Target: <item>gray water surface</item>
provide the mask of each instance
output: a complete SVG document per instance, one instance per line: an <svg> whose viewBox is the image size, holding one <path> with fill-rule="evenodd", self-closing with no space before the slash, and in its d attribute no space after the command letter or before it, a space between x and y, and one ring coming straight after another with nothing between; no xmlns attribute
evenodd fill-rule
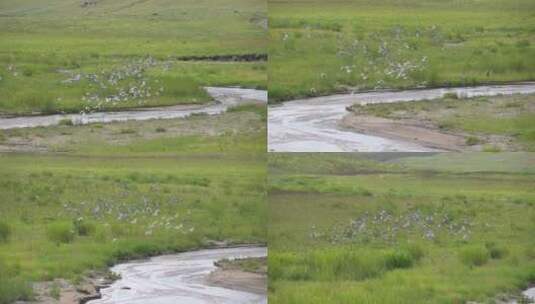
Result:
<svg viewBox="0 0 535 304"><path fill-rule="evenodd" d="M178 254L158 256L147 260L131 262L117 265L111 268L111 271L120 275L121 279L113 283L111 287L101 290L102 298L88 302L90 304L205 304L209 303L228 304L267 304L267 296L241 291L207 285L206 280L207 275L215 270L214 262L223 259L230 259L252 257L267 257L267 247L241 247L239 248L212 249L188 252Z"/></svg>
<svg viewBox="0 0 535 304"><path fill-rule="evenodd" d="M251 102L267 102L267 91L251 89L210 87L205 87L206 90L216 102L209 105L180 105L164 107L142 108L127 111L107 112L99 112L84 114L65 114L34 116L25 116L9 118L0 118L0 129L10 129L32 127L49 126L59 124L62 120L69 119L75 124L104 123L133 120L168 119L187 117L192 114L198 114L203 113L211 115L219 114L225 111L230 107L244 103Z"/></svg>
<svg viewBox="0 0 535 304"><path fill-rule="evenodd" d="M356 104L389 103L408 101L430 100L440 98L449 93L454 93L463 98L486 96L522 94L530 94L535 93L535 83L520 83L522 84L451 88L425 89L398 91L391 91L344 94L291 101L269 107L268 124L268 150L276 152L394 152L398 151L411 152L429 152L438 151L412 143L387 139L376 136L372 136L341 129L338 125L339 121L347 114L346 107Z"/></svg>

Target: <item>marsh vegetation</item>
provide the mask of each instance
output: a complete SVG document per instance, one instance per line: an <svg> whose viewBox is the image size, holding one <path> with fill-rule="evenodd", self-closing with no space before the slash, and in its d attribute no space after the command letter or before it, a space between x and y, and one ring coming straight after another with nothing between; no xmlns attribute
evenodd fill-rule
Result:
<svg viewBox="0 0 535 304"><path fill-rule="evenodd" d="M262 54L266 44L265 29L260 23L266 19L266 10L264 1L250 1L232 0L209 4L190 1L171 3L164 1L94 1L95 5L83 6L77 1L56 0L51 2L33 1L4 1L0 5L0 94L4 97L0 101L0 114L14 115L21 114L105 111L113 109L181 104L202 104L211 100L201 87L208 85L256 87L266 88L265 63L261 61L250 62L232 61L183 61L181 57L195 55L229 55Z"/></svg>
<svg viewBox="0 0 535 304"><path fill-rule="evenodd" d="M76 283L89 271L103 269L120 261L168 252L182 251L207 245L209 241L225 241L229 243L261 243L265 241L266 223L264 183L265 175L264 157L260 155L210 156L178 155L174 157L152 157L139 155L129 157L99 156L64 156L0 155L1 174L0 185L2 196L1 209L0 278L0 303L6 303L31 297L31 282L64 278Z"/></svg>
<svg viewBox="0 0 535 304"><path fill-rule="evenodd" d="M304 97L363 90L448 86L464 86L485 83L530 80L534 79L535 62L533 26L534 2L527 0L512 1L498 0L472 1L392 1L388 0L372 1L359 0L339 2L311 1L269 1L270 15L269 55L270 101L276 102Z"/></svg>
<svg viewBox="0 0 535 304"><path fill-rule="evenodd" d="M269 159L269 280L269 300L273 303L463 303L470 301L482 302L515 297L534 280L534 245L530 233L533 229L533 171L524 165L534 160L530 154L498 153L478 153L466 156L446 154L413 155L400 153L345 155L331 153L311 155L295 154L270 154ZM459 163L458 167L446 165L451 162Z"/></svg>

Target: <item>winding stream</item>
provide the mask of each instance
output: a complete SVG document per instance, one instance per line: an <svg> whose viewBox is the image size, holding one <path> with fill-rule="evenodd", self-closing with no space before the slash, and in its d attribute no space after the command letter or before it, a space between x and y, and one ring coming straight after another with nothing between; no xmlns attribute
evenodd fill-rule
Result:
<svg viewBox="0 0 535 304"><path fill-rule="evenodd" d="M34 116L25 116L9 118L0 118L0 129L9 129L31 127L58 125L62 120L69 119L76 124L101 123L105 123L118 121L137 120L164 119L180 118L195 114L203 113L211 115L219 114L225 111L229 107L248 102L267 102L267 91L251 89L210 87L205 87L206 90L212 97L217 102L209 105L180 105L164 107L142 108L127 111L107 112L100 112L85 114L65 114Z"/></svg>
<svg viewBox="0 0 535 304"><path fill-rule="evenodd" d="M476 87L448 88L374 92L336 95L291 101L269 107L268 128L268 150L275 152L393 152L397 151L412 152L427 152L438 151L412 143L387 139L380 137L361 134L339 128L337 123L347 114L346 107L354 104L385 103L438 99L449 93L456 93L458 97L467 98L481 96L487 96L535 93L535 82L510 85L480 86Z"/></svg>
<svg viewBox="0 0 535 304"><path fill-rule="evenodd" d="M199 304L213 303L224 304L262 304L267 303L267 296L263 294L258 294L207 285L206 280L207 275L215 270L214 262L223 259L229 259L251 257L267 257L267 247L240 247L238 248L211 249L154 257L147 260L137 261L121 264L112 267L111 271L121 275L121 279L117 280L110 287L101 290L102 298L98 300L88 301L89 304Z"/></svg>

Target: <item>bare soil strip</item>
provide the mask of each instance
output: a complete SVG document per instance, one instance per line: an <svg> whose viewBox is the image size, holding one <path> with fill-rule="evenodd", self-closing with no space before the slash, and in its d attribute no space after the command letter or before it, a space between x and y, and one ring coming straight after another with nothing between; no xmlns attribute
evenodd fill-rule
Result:
<svg viewBox="0 0 535 304"><path fill-rule="evenodd" d="M394 120L370 116L360 116L348 115L343 118L340 124L343 127L348 128L362 134L371 135L389 139L397 141L408 142L434 149L446 151L462 151L466 149L465 140L464 135L444 133L437 128L421 121L413 120Z"/></svg>
<svg viewBox="0 0 535 304"><path fill-rule="evenodd" d="M218 269L210 274L207 280L208 284L215 286L224 287L224 288L238 290L262 295L267 293L267 278L266 274L253 273L240 270L224 269Z"/></svg>
<svg viewBox="0 0 535 304"><path fill-rule="evenodd" d="M268 54L231 54L229 55L222 55L200 56L183 56L177 57L177 60L182 61L211 61L234 62L247 62L264 61L268 61Z"/></svg>

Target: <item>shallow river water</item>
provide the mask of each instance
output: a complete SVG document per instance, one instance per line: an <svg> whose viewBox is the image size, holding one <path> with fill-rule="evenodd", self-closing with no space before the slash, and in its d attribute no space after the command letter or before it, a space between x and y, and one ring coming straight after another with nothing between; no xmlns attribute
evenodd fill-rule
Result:
<svg viewBox="0 0 535 304"><path fill-rule="evenodd" d="M387 103L437 99L448 93L456 93L458 97L466 98L471 97L535 93L535 83L520 83L522 84L452 88L426 89L399 91L389 91L334 95L286 102L281 105L269 106L268 129L268 150L276 152L392 152L396 151L417 152L428 152L435 151L416 144L367 135L341 129L338 125L339 121L347 114L346 107L356 104Z"/></svg>
<svg viewBox="0 0 535 304"><path fill-rule="evenodd" d="M234 88L206 87L207 92L211 95L216 102L210 105L181 105L164 107L146 108L141 108L127 111L107 112L99 112L84 114L66 114L31 116L26 116L7 118L0 118L0 129L9 129L31 127L58 125L62 120L69 119L76 124L101 123L105 123L117 121L138 120L163 119L181 118L194 114L204 113L211 115L219 114L225 111L229 107L243 103L250 102L267 102L267 91L250 89Z"/></svg>
<svg viewBox="0 0 535 304"><path fill-rule="evenodd" d="M238 248L212 249L188 252L177 254L159 256L144 260L115 265L111 270L122 277L111 285L113 286L101 290L102 298L88 302L90 304L200 304L216 303L221 304L262 304L267 303L267 296L263 294L258 294L207 285L206 280L208 274L215 270L214 262L223 259L230 259L250 257L267 257L267 247L240 247Z"/></svg>

